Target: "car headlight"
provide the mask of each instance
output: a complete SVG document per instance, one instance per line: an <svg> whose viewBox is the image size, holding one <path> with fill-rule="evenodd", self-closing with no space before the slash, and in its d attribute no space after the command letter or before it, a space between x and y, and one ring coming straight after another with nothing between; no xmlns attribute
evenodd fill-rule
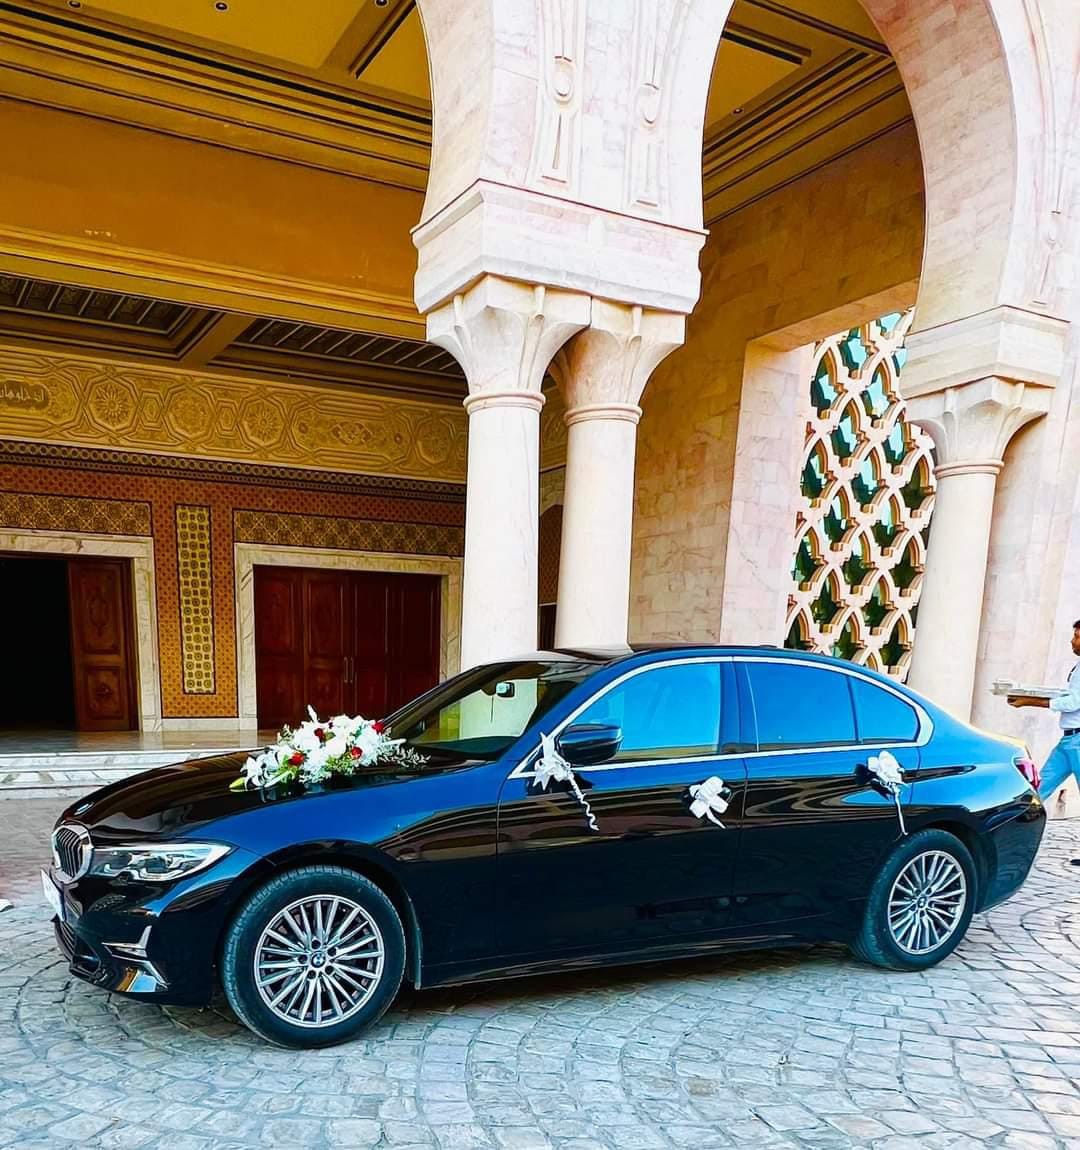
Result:
<svg viewBox="0 0 1080 1150"><path fill-rule="evenodd" d="M137 844L121 847L94 847L89 873L109 877L127 877L142 881L172 881L195 873L211 865L229 853L232 848L224 844L179 842L160 844Z"/></svg>

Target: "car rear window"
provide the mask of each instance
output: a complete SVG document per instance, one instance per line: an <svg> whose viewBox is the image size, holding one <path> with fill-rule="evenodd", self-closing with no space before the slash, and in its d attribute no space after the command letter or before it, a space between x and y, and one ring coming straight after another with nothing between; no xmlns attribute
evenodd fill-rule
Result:
<svg viewBox="0 0 1080 1150"><path fill-rule="evenodd" d="M918 716L911 705L895 693L861 678L852 677L851 684L854 700L859 740L863 742L910 742L916 738L919 726Z"/></svg>
<svg viewBox="0 0 1080 1150"><path fill-rule="evenodd" d="M773 662L749 662L745 664L750 682L759 750L771 750L847 745L856 743L856 725L848 676L828 668L777 660Z"/></svg>

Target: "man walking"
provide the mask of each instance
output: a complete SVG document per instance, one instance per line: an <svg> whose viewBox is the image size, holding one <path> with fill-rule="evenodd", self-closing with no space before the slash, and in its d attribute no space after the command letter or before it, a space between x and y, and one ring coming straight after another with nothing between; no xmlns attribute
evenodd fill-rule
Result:
<svg viewBox="0 0 1080 1150"><path fill-rule="evenodd" d="M1009 696L1008 703L1015 707L1031 707L1048 708L1060 715L1061 736L1042 769L1039 791L1042 798L1047 801L1067 779L1070 773L1080 782L1080 661L1069 674L1065 693L1051 699L1028 696ZM1080 659L1080 619L1073 624L1071 646L1074 654ZM1080 859L1073 859L1074 865L1080 865Z"/></svg>

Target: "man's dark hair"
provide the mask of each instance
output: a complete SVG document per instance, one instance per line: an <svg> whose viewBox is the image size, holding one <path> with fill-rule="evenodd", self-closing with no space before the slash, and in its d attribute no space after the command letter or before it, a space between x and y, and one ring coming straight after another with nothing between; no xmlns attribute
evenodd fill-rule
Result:
<svg viewBox="0 0 1080 1150"><path fill-rule="evenodd" d="M1080 629L1080 620L1078 620L1073 623L1073 629L1075 630Z"/></svg>

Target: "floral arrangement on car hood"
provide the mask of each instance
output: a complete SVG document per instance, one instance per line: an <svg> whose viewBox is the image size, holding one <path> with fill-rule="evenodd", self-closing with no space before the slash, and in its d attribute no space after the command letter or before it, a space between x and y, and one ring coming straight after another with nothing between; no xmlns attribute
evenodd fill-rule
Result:
<svg viewBox="0 0 1080 1150"><path fill-rule="evenodd" d="M294 730L286 726L279 733L278 741L246 759L242 777L230 784L232 790L259 789L293 783L309 785L323 782L334 775L353 776L358 770L380 764L388 764L415 769L423 765L426 758L405 745L403 739L393 739L382 723L357 716L339 715L323 722L310 706L309 719Z"/></svg>

